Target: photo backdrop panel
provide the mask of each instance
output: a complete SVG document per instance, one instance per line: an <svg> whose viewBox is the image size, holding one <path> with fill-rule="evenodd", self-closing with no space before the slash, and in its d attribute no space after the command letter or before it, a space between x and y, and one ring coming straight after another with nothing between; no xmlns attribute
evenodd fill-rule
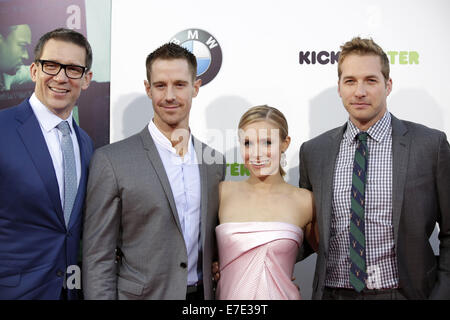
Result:
<svg viewBox="0 0 450 320"><path fill-rule="evenodd" d="M241 1L233 0L212 4L207 0L188 1L174 0L166 3L157 1L123 1L114 0L112 4L111 141L117 141L138 132L147 125L153 114L151 103L144 90L146 56L162 44L171 41L181 32L189 30L193 36L198 29L209 33L220 46L222 55L221 66L214 78L201 88L198 96L194 100L189 123L194 135L226 154L228 166L227 179L245 179L247 174L239 155L236 133L239 117L251 106L265 104L278 108L287 116L292 141L287 153L287 181L298 186L298 153L301 143L330 129L341 125L348 119L337 92L337 55L342 44L355 36L372 37L387 53L390 59L393 90L388 100L388 109L397 117L422 123L450 134L450 80L444 75L450 71L450 62L447 57L450 47L448 39L450 2L443 0L378 1L358 0L309 2L301 1ZM304 298L310 298L315 261L314 255L296 266L295 275ZM430 241L437 252L437 240L435 234ZM200 50L203 58L210 58L206 50ZM209 46L203 42L201 49ZM194 37L190 41L201 41Z"/></svg>
<svg viewBox="0 0 450 320"><path fill-rule="evenodd" d="M14 71L8 70L0 70L0 109L11 107L20 103L34 92L34 84L31 80L30 73L30 67L34 59L34 49L40 38L44 34L59 27L63 27L75 30L86 36L90 42L93 52L93 79L88 90L82 92L73 112L75 120L93 138L96 148L109 143L110 129L109 97L110 91L110 32L111 0L86 1L82 0L41 0L37 1L21 0L2 0L0 4L0 28L2 39L8 39L11 27L20 26L21 30L19 43L23 48L23 59ZM0 65L4 65L10 59L0 54Z"/></svg>

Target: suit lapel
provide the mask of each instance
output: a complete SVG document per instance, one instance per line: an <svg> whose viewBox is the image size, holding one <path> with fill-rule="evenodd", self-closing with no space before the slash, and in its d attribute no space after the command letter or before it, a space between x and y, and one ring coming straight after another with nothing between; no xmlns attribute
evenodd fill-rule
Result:
<svg viewBox="0 0 450 320"><path fill-rule="evenodd" d="M408 161L411 139L407 134L407 129L403 122L398 119L391 114L392 120L392 154L393 158L392 191L392 200L394 237L395 248L397 249L399 223L402 209Z"/></svg>
<svg viewBox="0 0 450 320"><path fill-rule="evenodd" d="M325 252L328 252L329 241L330 237L330 231L332 207L333 187L333 183L336 159L339 152L341 141L346 128L346 123L345 125L331 133L329 137L328 144L324 146L321 156L321 166L323 171L323 175L321 181L321 202L322 208L321 212L322 218L322 230L324 230L324 238Z"/></svg>
<svg viewBox="0 0 450 320"><path fill-rule="evenodd" d="M147 127L145 127L140 133L144 148L147 152L147 156L157 175L159 179L168 201L175 221L178 228L181 234L183 234L177 210L169 180L168 179L165 168L159 155L159 153Z"/></svg>
<svg viewBox="0 0 450 320"><path fill-rule="evenodd" d="M200 227L201 231L201 240L202 248L204 248L205 237L206 231L207 206L208 191L207 178L207 164L203 160L203 151L206 146L194 137L193 136L193 143L197 158L200 176L201 186L201 217L200 221L201 221Z"/></svg>
<svg viewBox="0 0 450 320"><path fill-rule="evenodd" d="M18 108L16 118L21 124L17 129L22 141L26 147L35 166L45 186L45 188L54 207L61 225L65 226L64 218L56 175L54 170L53 163L38 121L27 101Z"/></svg>

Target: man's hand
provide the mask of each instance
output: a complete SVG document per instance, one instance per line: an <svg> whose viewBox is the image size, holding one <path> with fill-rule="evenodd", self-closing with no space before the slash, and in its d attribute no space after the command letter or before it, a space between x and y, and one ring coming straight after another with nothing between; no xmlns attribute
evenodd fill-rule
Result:
<svg viewBox="0 0 450 320"><path fill-rule="evenodd" d="M294 277L292 277L291 280L297 288L297 289L300 293L300 287L296 284L298 283L293 282L297 279Z"/></svg>
<svg viewBox="0 0 450 320"><path fill-rule="evenodd" d="M220 278L220 270L219 263L218 261L214 261L212 264L212 269L213 281L218 282Z"/></svg>

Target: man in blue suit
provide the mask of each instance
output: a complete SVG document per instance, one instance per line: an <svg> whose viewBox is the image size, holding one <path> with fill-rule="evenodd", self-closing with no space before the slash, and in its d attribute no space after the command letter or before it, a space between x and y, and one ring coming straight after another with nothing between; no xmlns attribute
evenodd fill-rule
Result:
<svg viewBox="0 0 450 320"><path fill-rule="evenodd" d="M68 285L68 279L80 269L76 268L79 249L83 205L86 186L88 164L93 151L93 143L87 134L78 127L72 116L72 111L82 90L88 89L91 78L92 50L84 36L74 31L66 29L56 29L42 36L35 49L35 60L30 69L35 88L33 95L19 105L0 112L0 299L76 299L79 280L75 279Z"/></svg>

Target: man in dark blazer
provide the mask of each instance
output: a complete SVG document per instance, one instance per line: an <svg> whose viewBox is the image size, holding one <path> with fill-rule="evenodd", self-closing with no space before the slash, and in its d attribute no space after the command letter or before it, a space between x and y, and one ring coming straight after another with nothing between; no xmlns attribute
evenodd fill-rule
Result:
<svg viewBox="0 0 450 320"><path fill-rule="evenodd" d="M93 143L87 134L79 128L72 118L72 110L82 90L86 90L92 77L90 69L92 61L92 50L83 35L68 29L57 29L42 36L35 49L35 60L30 69L32 79L35 83L35 90L33 95L19 105L0 111L0 299L75 299L78 295L76 289L80 289L80 273L77 267L81 227L81 216L86 186L88 165L93 149ZM65 278L74 276L69 285Z"/></svg>
<svg viewBox="0 0 450 320"><path fill-rule="evenodd" d="M101 148L96 151L91 162L87 193L83 237L83 286L85 298L90 299L187 299L198 300L214 298L211 274L212 259L217 260L214 231L217 224L218 198L218 183L224 179L226 165L222 155L194 138L189 130L189 115L193 98L197 96L202 80L196 80L196 58L191 52L175 44L171 43L162 46L149 55L146 62L147 72L146 91L153 104L154 117L141 132L126 139Z"/></svg>
<svg viewBox="0 0 450 320"><path fill-rule="evenodd" d="M370 39L355 38L343 45L338 64L338 91L350 118L344 126L331 130L303 144L300 150L300 186L314 192L319 227L320 241L313 285L313 299L450 299L450 148L445 133L414 123L398 119L387 111L386 99L392 88L392 81L389 76L389 60L381 48ZM362 218L354 213L359 210L354 202L353 192L357 196L354 177L360 173L361 159L353 161L359 149L365 157L368 150L367 166L365 170L365 186L359 199L363 209ZM436 258L428 241L437 222L439 226L440 254ZM358 257L354 257L353 248L358 248Z"/></svg>

